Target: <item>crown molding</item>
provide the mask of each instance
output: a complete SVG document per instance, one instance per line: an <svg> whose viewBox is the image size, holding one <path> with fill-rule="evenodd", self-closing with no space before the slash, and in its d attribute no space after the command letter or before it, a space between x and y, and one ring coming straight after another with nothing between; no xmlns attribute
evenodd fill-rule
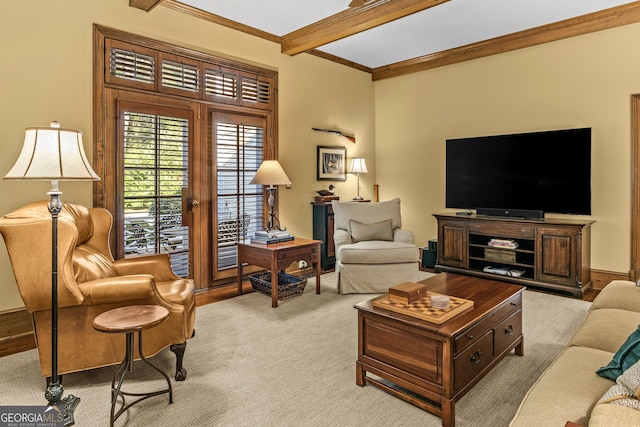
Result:
<svg viewBox="0 0 640 427"><path fill-rule="evenodd" d="M354 34L401 17L449 1L445 0L414 1L416 0L372 0L359 7L354 7L281 37L201 10L184 4L176 0L128 0L139 8L144 5L152 7L151 2L204 20L280 44L282 52L292 55L304 52L363 71L371 73L373 81L391 78L515 50L617 27L640 22L640 1L634 2L597 12L491 39L379 67L372 68L320 51L315 48L349 35ZM410 12L412 3L416 10ZM306 39L314 37L317 39L309 41Z"/></svg>
<svg viewBox="0 0 640 427"><path fill-rule="evenodd" d="M401 76L444 66L538 45L563 39L640 22L640 1L624 5L534 28L440 52L375 68L372 73L372 81Z"/></svg>

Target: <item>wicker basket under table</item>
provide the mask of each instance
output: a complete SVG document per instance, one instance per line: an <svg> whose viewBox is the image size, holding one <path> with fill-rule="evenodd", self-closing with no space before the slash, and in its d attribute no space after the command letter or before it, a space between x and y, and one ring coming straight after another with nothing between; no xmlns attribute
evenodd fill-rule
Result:
<svg viewBox="0 0 640 427"><path fill-rule="evenodd" d="M278 300L282 301L302 294L307 283L307 279L283 273L278 273ZM272 291L271 276L271 271L248 276L252 286L255 291L271 296Z"/></svg>

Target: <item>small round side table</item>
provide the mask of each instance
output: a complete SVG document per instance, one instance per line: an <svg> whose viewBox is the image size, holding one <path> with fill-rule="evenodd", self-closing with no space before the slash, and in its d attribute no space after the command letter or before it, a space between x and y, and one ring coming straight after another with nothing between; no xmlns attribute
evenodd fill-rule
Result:
<svg viewBox="0 0 640 427"><path fill-rule="evenodd" d="M142 350L142 331L162 323L170 314L166 308L156 305L133 305L113 309L96 316L92 324L93 328L100 332L111 333L126 333L126 354L113 377L111 387L111 405L110 426L114 425L115 420L125 411L133 405L150 397L167 393L169 394L169 404L173 403L171 382L168 376L144 357ZM122 391L121 388L127 372L131 372L133 368L134 354L134 335L137 331L138 335L138 345L139 355L142 361L158 372L166 379L168 387L162 390L146 393L130 393ZM125 400L125 396L137 397L137 399L127 404ZM122 398L122 404L116 412L118 397ZM119 379L116 386L116 380Z"/></svg>

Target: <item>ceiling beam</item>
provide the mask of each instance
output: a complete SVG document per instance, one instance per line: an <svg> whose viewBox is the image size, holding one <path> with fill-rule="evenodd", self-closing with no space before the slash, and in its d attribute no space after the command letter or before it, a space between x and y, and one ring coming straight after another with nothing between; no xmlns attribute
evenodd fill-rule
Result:
<svg viewBox="0 0 640 427"><path fill-rule="evenodd" d="M359 7L353 7L290 33L282 36L281 52L290 55L295 55L378 26L426 9L444 3L450 0L372 0Z"/></svg>
<svg viewBox="0 0 640 427"><path fill-rule="evenodd" d="M640 2L634 2L628 4L542 26L444 51L438 52L412 59L374 68L372 74L372 81L395 77L484 57L577 36L630 24L640 22Z"/></svg>
<svg viewBox="0 0 640 427"><path fill-rule="evenodd" d="M129 6L132 7L140 9L144 11L148 12L161 2L163 0L129 0Z"/></svg>

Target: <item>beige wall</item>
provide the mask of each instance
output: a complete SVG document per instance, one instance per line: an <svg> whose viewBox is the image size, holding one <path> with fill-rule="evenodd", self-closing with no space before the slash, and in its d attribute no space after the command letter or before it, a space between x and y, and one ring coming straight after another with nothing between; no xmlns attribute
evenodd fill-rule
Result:
<svg viewBox="0 0 640 427"><path fill-rule="evenodd" d="M3 154L0 160L0 175L7 173L21 149L25 126L45 126L54 118L65 126L83 130L88 155L92 154L92 27L94 23L225 56L279 70L279 100L280 160L293 182L292 189L281 189L280 221L298 236L311 237L311 202L316 190L327 187L331 182L316 181L316 145L347 146L348 157L366 157L370 173L362 176L362 196L373 198L372 184L380 184L380 199L402 197L404 226L416 232L418 244L424 245L437 234L432 213L444 211L444 142L446 138L577 127L593 127L593 205L592 268L624 273L629 271L630 181L630 94L640 93L640 57L627 47L640 37L640 24L610 30L406 76L372 83L370 75L305 54L294 57L281 55L279 46L158 6L150 14L128 7L128 0L68 0L53 2L27 0L4 3L0 20L0 44L4 58L0 73L0 111ZM29 202L46 198L48 183L0 181L0 215ZM0 311L22 306L4 246L0 243ZM62 182L63 200L92 204L91 184ZM356 145L334 135L310 131L313 126L336 127L357 137ZM355 178L350 176L346 182L337 182L337 194L348 200L356 194Z"/></svg>
<svg viewBox="0 0 640 427"><path fill-rule="evenodd" d="M281 162L293 182L292 189L281 189L280 212L281 222L297 235L311 237L311 202L316 190L327 187L329 182L316 182L316 145L347 146L348 156L363 156L371 160L370 174L363 180L364 194L370 197L374 172L374 91L370 75L305 54L294 57L281 55L279 45L218 26L160 6L148 13L128 7L128 0L65 0L56 2L24 0L4 3L0 21L0 49L3 53L3 65L0 69L0 115L2 122L0 130L3 152L0 162L0 176L6 174L19 154L24 136L24 128L30 126L47 126L51 120L59 120L63 126L83 130L87 155L92 156L92 27L94 23L200 50L231 57L279 71L279 146ZM47 182L0 181L0 216L31 201L45 199L50 186ZM4 244L0 248L0 311L22 306ZM92 205L91 184L60 182L63 200ZM358 136L357 145L337 136L311 131L312 126L334 126ZM348 181L338 183L337 194L349 199L355 195L355 177L349 177Z"/></svg>
<svg viewBox="0 0 640 427"><path fill-rule="evenodd" d="M596 221L592 228L591 268L628 274L630 266L630 212L631 208L630 165L630 99L632 94L640 93L640 57L631 48L640 38L640 23L605 31L379 82L375 84L377 178L380 183L381 199L399 195L403 200L403 222L416 232L418 244L426 244L428 240L436 237L436 221L430 214L444 211L444 180L445 140L449 138L583 127L592 127L592 216L586 217Z"/></svg>

